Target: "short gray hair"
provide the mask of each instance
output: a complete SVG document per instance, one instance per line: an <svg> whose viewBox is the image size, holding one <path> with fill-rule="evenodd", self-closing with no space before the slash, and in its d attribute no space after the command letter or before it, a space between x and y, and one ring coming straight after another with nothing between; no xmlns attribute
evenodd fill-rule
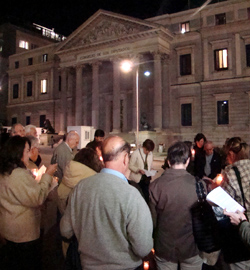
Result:
<svg viewBox="0 0 250 270"><path fill-rule="evenodd" d="M36 126L30 124L30 125L25 126L25 134L30 133L31 128L35 128L36 130Z"/></svg>

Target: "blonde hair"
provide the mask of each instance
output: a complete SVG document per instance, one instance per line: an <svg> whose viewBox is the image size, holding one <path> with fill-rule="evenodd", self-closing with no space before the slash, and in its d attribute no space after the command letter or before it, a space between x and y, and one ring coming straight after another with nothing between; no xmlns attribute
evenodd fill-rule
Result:
<svg viewBox="0 0 250 270"><path fill-rule="evenodd" d="M249 157L249 147L247 143L243 141L240 137L233 137L229 139L226 144L226 152L227 154L230 150L231 151L235 154L235 161L241 160L244 159L248 159Z"/></svg>

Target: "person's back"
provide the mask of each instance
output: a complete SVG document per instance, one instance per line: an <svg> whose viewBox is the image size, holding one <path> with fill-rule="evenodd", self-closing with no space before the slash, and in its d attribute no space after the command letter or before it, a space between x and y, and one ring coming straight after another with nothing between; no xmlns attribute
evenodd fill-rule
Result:
<svg viewBox="0 0 250 270"><path fill-rule="evenodd" d="M74 189L71 195L70 200L60 224L61 233L64 237L70 238L74 233L78 241L81 260L82 268L88 270L123 270L136 269L142 262L142 258L149 254L153 246L152 239L152 221L148 206L138 191L133 187L129 185L124 173L128 166L128 160L129 150L127 144L121 145L124 141L118 137L114 137L114 148L115 157L108 161L104 153L104 159L106 167L100 173L80 181ZM113 169L119 162L121 171Z"/></svg>

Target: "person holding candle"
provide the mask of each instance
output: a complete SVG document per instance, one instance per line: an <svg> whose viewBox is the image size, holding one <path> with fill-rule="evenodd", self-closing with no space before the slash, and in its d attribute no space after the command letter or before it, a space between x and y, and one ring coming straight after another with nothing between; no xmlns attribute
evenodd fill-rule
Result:
<svg viewBox="0 0 250 270"><path fill-rule="evenodd" d="M25 167L28 166L30 150L30 142L27 137L14 136L9 139L4 146L0 154L0 233L6 241L6 254L7 261L6 269L33 270L41 269L41 257L40 234L40 207L46 199L52 182L52 177L57 168L57 164L49 166L46 172L42 177L39 183L35 180L33 174Z"/></svg>
<svg viewBox="0 0 250 270"><path fill-rule="evenodd" d="M227 159L228 165L223 172L223 180L221 185L224 190L240 204L246 208L245 214L248 220L250 216L250 191L249 187L250 171L249 148L248 144L239 137L232 137L227 141L225 149L226 149ZM250 269L250 260L242 261L230 264L231 269ZM242 194L243 192L244 198L243 200ZM241 188L240 186L240 181L241 182ZM241 190L242 186L242 191Z"/></svg>
<svg viewBox="0 0 250 270"><path fill-rule="evenodd" d="M199 133L195 136L194 140L195 146L194 144L193 150L195 151L194 160L194 175L200 177L198 178L202 178L203 177L203 173L200 168L204 168L205 164L205 158L204 143L206 142L206 138L204 134L203 133Z"/></svg>

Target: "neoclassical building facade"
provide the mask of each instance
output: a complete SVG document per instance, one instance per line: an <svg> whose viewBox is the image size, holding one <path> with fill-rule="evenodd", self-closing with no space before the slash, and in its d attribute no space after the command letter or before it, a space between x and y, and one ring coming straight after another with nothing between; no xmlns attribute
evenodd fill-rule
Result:
<svg viewBox="0 0 250 270"><path fill-rule="evenodd" d="M56 131L66 131L67 126L90 126L103 129L108 133L122 134L132 142L137 128L137 110L139 117L139 129L153 138L157 144L163 143L168 144L174 139L193 140L196 133L202 132L218 145L222 145L228 136L241 136L250 143L250 0L231 0L173 14L168 14L142 20L103 10L99 10L70 35L66 40L10 56L9 61L9 88L7 112L9 124L16 122L26 123L30 122L41 127L45 119L49 119ZM130 60L135 64L130 73L125 73L120 69L123 60ZM150 76L144 77L145 70L150 71ZM138 69L138 82L136 75Z"/></svg>

